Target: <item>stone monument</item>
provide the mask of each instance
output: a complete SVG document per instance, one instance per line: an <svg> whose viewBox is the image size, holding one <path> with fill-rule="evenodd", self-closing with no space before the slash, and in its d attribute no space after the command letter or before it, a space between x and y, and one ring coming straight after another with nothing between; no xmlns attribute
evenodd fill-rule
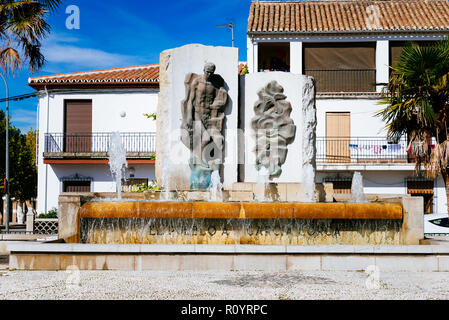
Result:
<svg viewBox="0 0 449 320"><path fill-rule="evenodd" d="M271 184L279 196L279 201L293 201L312 202L316 201L315 179L316 175L316 114L314 80L307 76L285 72L251 73L240 77L240 97L239 110L241 122L240 127L245 133L239 144L240 154L244 154L244 160L239 169L240 185L234 185L237 189L254 192L259 199L263 199L260 188L268 189L266 185Z"/></svg>
<svg viewBox="0 0 449 320"><path fill-rule="evenodd" d="M156 176L159 184L166 190L206 190L210 182L212 171L219 171L220 178L224 188L232 188L233 184L237 182L238 166L237 152L238 148L237 138L238 116L238 48L205 46L197 44L192 44L162 52L160 58L160 87L157 117L156 161Z"/></svg>
<svg viewBox="0 0 449 320"><path fill-rule="evenodd" d="M262 166L268 171L269 178L278 177L282 175L282 165L285 163L288 151L288 145L294 141L296 133L296 127L290 116L292 111L291 103L287 101L287 96L283 95L284 89L277 81L272 81L258 92L259 99L255 104L254 108L255 116L251 122L252 132L256 146L254 151L256 155L256 168L259 172Z"/></svg>

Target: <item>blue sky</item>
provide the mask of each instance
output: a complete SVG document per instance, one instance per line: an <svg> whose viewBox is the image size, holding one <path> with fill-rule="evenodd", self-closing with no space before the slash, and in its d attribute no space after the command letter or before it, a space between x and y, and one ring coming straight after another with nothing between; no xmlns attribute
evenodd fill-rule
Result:
<svg viewBox="0 0 449 320"><path fill-rule="evenodd" d="M22 72L13 77L9 77L10 95L18 95L35 91L26 84L30 76L34 76L145 64L158 63L161 51L191 43L200 43L206 45L231 46L231 31L227 28L217 28L216 25L233 22L235 26L235 45L239 48L240 60L246 61L246 31L250 0L177 0L151 1L145 0L130 0L126 1L112 0L69 0L63 2L58 11L47 19L52 28L51 35L43 42L42 47L47 63L40 71L33 75L28 72L25 65ZM36 128L36 117L37 97L19 102L10 102L11 123L25 132L31 127ZM71 5L76 5L80 11L80 29L66 29L66 21L70 14L66 14L66 8ZM0 98L5 96L4 86L0 81ZM0 107L3 111L6 105L2 103Z"/></svg>

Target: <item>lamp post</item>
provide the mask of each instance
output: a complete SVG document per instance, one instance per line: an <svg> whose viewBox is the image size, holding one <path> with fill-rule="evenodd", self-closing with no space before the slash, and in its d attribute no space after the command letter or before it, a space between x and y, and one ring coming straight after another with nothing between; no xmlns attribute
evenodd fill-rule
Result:
<svg viewBox="0 0 449 320"><path fill-rule="evenodd" d="M232 36L232 47L235 47L234 38L234 24L232 23L229 24L219 25L215 26L218 27L227 27L231 28Z"/></svg>
<svg viewBox="0 0 449 320"><path fill-rule="evenodd" d="M7 82L4 76L0 73L0 76L3 80L5 84L6 88L6 144L6 154L5 169L6 173L5 186L5 202L6 200L5 213L6 217L5 224L5 232L9 234L9 215L10 205L9 182L9 90Z"/></svg>

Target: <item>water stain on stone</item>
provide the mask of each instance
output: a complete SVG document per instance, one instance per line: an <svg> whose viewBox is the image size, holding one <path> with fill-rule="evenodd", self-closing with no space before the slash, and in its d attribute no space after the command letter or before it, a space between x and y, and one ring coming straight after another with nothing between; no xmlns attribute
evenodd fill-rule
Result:
<svg viewBox="0 0 449 320"><path fill-rule="evenodd" d="M336 282L328 278L312 276L307 276L299 274L286 274L272 273L274 274L252 275L247 274L236 277L234 279L222 280L218 280L211 282L219 285L223 285L239 287L258 287L283 288L287 286L305 284L316 284L320 285L331 284L335 284Z"/></svg>

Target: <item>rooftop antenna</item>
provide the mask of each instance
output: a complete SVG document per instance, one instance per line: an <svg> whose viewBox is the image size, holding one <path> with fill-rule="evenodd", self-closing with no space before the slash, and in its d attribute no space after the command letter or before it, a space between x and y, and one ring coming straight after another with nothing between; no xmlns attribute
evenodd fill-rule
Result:
<svg viewBox="0 0 449 320"><path fill-rule="evenodd" d="M232 36L232 47L235 47L234 42L234 25L233 23L229 23L229 24L218 25L215 27L226 27L231 28Z"/></svg>

